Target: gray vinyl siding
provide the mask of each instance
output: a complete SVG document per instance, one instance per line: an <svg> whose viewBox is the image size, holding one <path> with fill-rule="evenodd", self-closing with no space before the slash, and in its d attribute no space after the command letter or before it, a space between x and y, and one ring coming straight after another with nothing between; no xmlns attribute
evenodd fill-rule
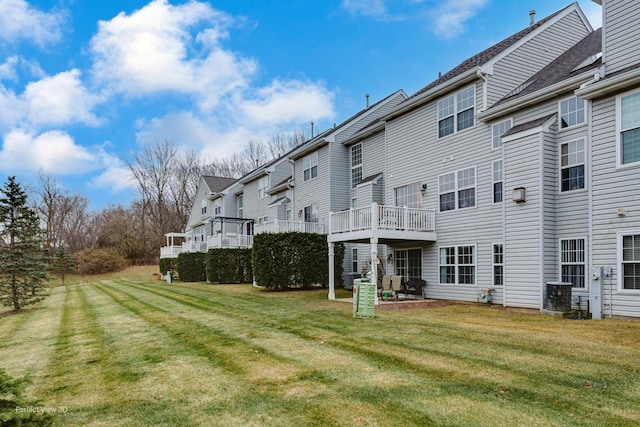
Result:
<svg viewBox="0 0 640 427"><path fill-rule="evenodd" d="M602 311L603 316L625 316L640 317L640 294L636 292L618 292L619 275L617 253L617 233L640 233L640 199L637 195L640 178L640 164L620 168L616 168L616 147L618 143L616 132L616 104L615 96L593 101L592 158L592 175L593 187L592 194L593 248L593 266L612 266L614 277L603 280ZM616 214L619 207L627 209L626 216L621 217Z"/></svg>
<svg viewBox="0 0 640 427"><path fill-rule="evenodd" d="M330 187L331 180L329 162L329 149L327 144L317 150L318 154L318 175L314 178L304 182L304 174L303 157L295 160L294 167L294 176L295 182L293 207L293 211L294 218L297 218L298 212L303 211L305 207L315 204L318 206L318 221L328 224L328 218L331 194Z"/></svg>
<svg viewBox="0 0 640 427"><path fill-rule="evenodd" d="M509 199L511 190L520 187L526 188L526 202L517 203L507 200L505 204L505 233L504 252L506 305L535 308L540 308L542 279L540 275L542 237L541 222L541 196L540 179L541 167L540 161L541 151L541 136L537 134L505 143L505 188Z"/></svg>
<svg viewBox="0 0 640 427"><path fill-rule="evenodd" d="M489 76L490 85L488 91L488 106L492 105L515 88L524 82L538 71L567 50L587 35L588 31L578 14L574 11L528 41L494 65L494 74Z"/></svg>
<svg viewBox="0 0 640 427"><path fill-rule="evenodd" d="M640 55L637 48L640 44L640 26L637 24L640 19L640 9L637 0L631 1L620 1L622 0L613 1L609 0L605 2L606 10L606 24L604 28L605 54L605 69L607 74L613 73L631 65L634 65L640 62Z"/></svg>
<svg viewBox="0 0 640 427"><path fill-rule="evenodd" d="M330 195L330 202L326 216L328 221L328 211L335 212L350 208L351 175L349 150L342 143L334 142L329 144L329 149L328 151L330 158L329 172L331 176L329 181Z"/></svg>
<svg viewBox="0 0 640 427"><path fill-rule="evenodd" d="M540 296L543 297L545 288L544 284L551 281L558 281L559 277L558 268L559 263L558 256L558 243L556 235L557 220L556 207L556 198L558 194L558 148L553 134L547 133L541 134L542 144L542 150L541 155L542 163L541 167L542 173L542 185L541 192L542 198L540 201L542 212L542 276L538 283L540 287ZM542 299L539 303L539 308L543 308Z"/></svg>
<svg viewBox="0 0 640 427"><path fill-rule="evenodd" d="M274 186L280 183L284 180L292 175L292 166L287 160L283 158L283 159L279 161L272 166L272 172L270 173L270 177L271 181L269 185Z"/></svg>
<svg viewBox="0 0 640 427"><path fill-rule="evenodd" d="M204 179L201 179L197 190L188 220L186 226L185 231L191 230L196 224L200 224L204 218L208 218L212 215L211 208L212 210L211 204L207 199L207 212L204 216L201 211L202 205L202 200L205 200L209 197L210 193L209 187L205 183Z"/></svg>
<svg viewBox="0 0 640 427"><path fill-rule="evenodd" d="M258 196L258 183L260 176L256 179L244 184L244 217L252 219L256 221L259 217L268 216L269 212L268 206L272 200L270 196L259 199ZM267 219L271 221L271 218Z"/></svg>

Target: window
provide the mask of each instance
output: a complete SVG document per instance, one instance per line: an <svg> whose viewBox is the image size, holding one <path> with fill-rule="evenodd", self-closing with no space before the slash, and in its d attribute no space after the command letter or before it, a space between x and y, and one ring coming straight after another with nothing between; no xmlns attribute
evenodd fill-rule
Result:
<svg viewBox="0 0 640 427"><path fill-rule="evenodd" d="M476 270L475 263L475 246L458 246L454 247L448 247L440 248L439 266L440 274L440 283L445 284L475 284L475 274Z"/></svg>
<svg viewBox="0 0 640 427"><path fill-rule="evenodd" d="M243 211L244 213L243 206L243 196L242 194L237 196L237 206L238 216L239 218L243 218Z"/></svg>
<svg viewBox="0 0 640 427"><path fill-rule="evenodd" d="M415 183L404 186L395 188L394 190L395 196L395 206L414 208L421 208L422 204L420 189L420 183Z"/></svg>
<svg viewBox="0 0 640 427"><path fill-rule="evenodd" d="M438 177L439 185L440 212L451 210L466 208L475 206L476 182L475 176L476 172L475 167L469 168L441 175Z"/></svg>
<svg viewBox="0 0 640 427"><path fill-rule="evenodd" d="M566 128L585 122L585 104L583 99L577 96L560 102L560 122L561 128Z"/></svg>
<svg viewBox="0 0 640 427"><path fill-rule="evenodd" d="M268 216L262 216L258 218L258 224L264 224L268 222Z"/></svg>
<svg viewBox="0 0 640 427"><path fill-rule="evenodd" d="M362 144L358 144L351 147L351 187L355 188L360 181L362 181Z"/></svg>
<svg viewBox="0 0 640 427"><path fill-rule="evenodd" d="M313 204L304 208L304 222L318 222L318 215L317 204Z"/></svg>
<svg viewBox="0 0 640 427"><path fill-rule="evenodd" d="M358 271L358 252L357 248L353 248L352 251L352 272L357 273Z"/></svg>
<svg viewBox="0 0 640 427"><path fill-rule="evenodd" d="M493 284L496 286L502 286L504 283L504 253L503 244L493 244Z"/></svg>
<svg viewBox="0 0 640 427"><path fill-rule="evenodd" d="M408 250L399 250L395 251L395 274L403 276L406 280L417 279L422 279L422 249L410 249Z"/></svg>
<svg viewBox="0 0 640 427"><path fill-rule="evenodd" d="M303 162L303 166L304 182L317 177L318 172L318 152L316 151L304 157Z"/></svg>
<svg viewBox="0 0 640 427"><path fill-rule="evenodd" d="M287 221L291 221L292 219L292 209L288 208L285 213L285 220Z"/></svg>
<svg viewBox="0 0 640 427"><path fill-rule="evenodd" d="M561 239L560 242L560 278L562 282L571 282L575 288L585 288L585 239Z"/></svg>
<svg viewBox="0 0 640 427"><path fill-rule="evenodd" d="M267 191L269 184L269 176L264 176L258 180L258 198L261 199L267 197L266 191Z"/></svg>
<svg viewBox="0 0 640 427"><path fill-rule="evenodd" d="M214 209L214 215L220 215L221 211L221 206L215 206Z"/></svg>
<svg viewBox="0 0 640 427"><path fill-rule="evenodd" d="M495 149L500 148L502 145L501 136L505 133L512 127L512 123L511 119L492 125L492 148Z"/></svg>
<svg viewBox="0 0 640 427"><path fill-rule="evenodd" d="M636 234L632 235L618 235L618 248L621 244L621 258L619 254L619 270L621 277L621 282L619 286L624 290L640 290L640 234Z"/></svg>
<svg viewBox="0 0 640 427"><path fill-rule="evenodd" d="M620 98L620 133L621 155L620 160L623 165L640 161L640 91L633 94Z"/></svg>
<svg viewBox="0 0 640 427"><path fill-rule="evenodd" d="M354 209L358 207L358 200L355 196L354 198L351 198L351 208L355 208Z"/></svg>
<svg viewBox="0 0 640 427"><path fill-rule="evenodd" d="M440 138L468 128L474 126L475 87L471 86L455 94L441 100L437 103L438 115L438 137Z"/></svg>
<svg viewBox="0 0 640 427"><path fill-rule="evenodd" d="M561 176L561 192L583 189L585 184L585 144L584 140L579 140L561 144L561 166L560 170Z"/></svg>
<svg viewBox="0 0 640 427"><path fill-rule="evenodd" d="M493 189L493 203L499 203L503 201L504 192L503 191L503 160L495 160L492 165Z"/></svg>
<svg viewBox="0 0 640 427"><path fill-rule="evenodd" d="M207 202L206 200L202 200L201 203L201 214L206 214L207 210Z"/></svg>

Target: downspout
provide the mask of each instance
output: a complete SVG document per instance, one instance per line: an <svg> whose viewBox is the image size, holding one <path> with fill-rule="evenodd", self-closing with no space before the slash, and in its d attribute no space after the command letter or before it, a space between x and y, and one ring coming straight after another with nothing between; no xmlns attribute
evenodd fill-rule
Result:
<svg viewBox="0 0 640 427"><path fill-rule="evenodd" d="M483 99L482 110L480 111L484 111L487 109L488 99L487 93L488 81L486 77L486 74L482 72L481 68L478 68L477 72L477 76L481 79L483 80Z"/></svg>
<svg viewBox="0 0 640 427"><path fill-rule="evenodd" d="M545 253L545 217L544 213L545 205L545 189L544 184L545 174L544 153L545 149L544 132L541 132L539 136L539 143L540 147L539 152L539 160L540 164L539 177L539 195L540 199L539 206L539 222L540 226L539 235L539 288L540 294L539 305L540 309L544 309L544 297L545 287L544 283L545 273L545 261L544 257Z"/></svg>
<svg viewBox="0 0 640 427"><path fill-rule="evenodd" d="M507 260L508 251L506 239L506 213L507 185L506 187L507 178L506 169L507 171L506 158L506 143L502 142L502 147L503 183L502 219L502 242L503 258L502 262L503 268L503 306L508 307L507 298Z"/></svg>

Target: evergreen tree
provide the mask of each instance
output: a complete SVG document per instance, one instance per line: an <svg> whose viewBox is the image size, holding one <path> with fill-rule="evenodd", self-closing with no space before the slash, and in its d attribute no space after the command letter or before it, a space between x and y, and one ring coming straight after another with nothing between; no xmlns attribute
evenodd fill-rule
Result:
<svg viewBox="0 0 640 427"><path fill-rule="evenodd" d="M62 286L64 284L66 273L73 272L77 271L76 263L74 259L67 251L64 245L61 245L56 252L54 260L54 271L59 274L62 280Z"/></svg>
<svg viewBox="0 0 640 427"><path fill-rule="evenodd" d="M41 246L39 220L35 211L28 206L26 193L16 181L15 177L9 177L3 188L0 189L0 300L6 305L12 306L18 311L22 306L38 302L42 297L42 292L48 279L46 272L47 267L43 250Z"/></svg>

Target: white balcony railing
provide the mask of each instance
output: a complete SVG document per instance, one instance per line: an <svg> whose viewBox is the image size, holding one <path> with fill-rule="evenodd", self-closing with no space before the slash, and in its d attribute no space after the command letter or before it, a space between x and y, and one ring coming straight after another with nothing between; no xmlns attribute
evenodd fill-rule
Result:
<svg viewBox="0 0 640 427"><path fill-rule="evenodd" d="M255 224L254 229L255 234L266 233L300 232L322 234L326 233L326 228L324 223L316 222L291 221L279 220L275 220L260 224Z"/></svg>
<svg viewBox="0 0 640 427"><path fill-rule="evenodd" d="M371 206L362 208L356 208L330 214L330 226L329 233L333 234L375 229L388 230L426 232L435 232L435 210L431 209L424 209L378 205L374 202Z"/></svg>
<svg viewBox="0 0 640 427"><path fill-rule="evenodd" d="M207 241L207 249L216 248L251 248L253 241L253 236L249 235L223 234L215 234L217 235L208 236Z"/></svg>
<svg viewBox="0 0 640 427"><path fill-rule="evenodd" d="M191 240L184 243L183 242L182 248L182 252L192 252L190 253L199 252L206 252L207 248L206 247L206 243L202 241L195 241Z"/></svg>
<svg viewBox="0 0 640 427"><path fill-rule="evenodd" d="M177 245L173 246L169 246L161 247L160 250L160 258L177 258L178 256L182 251L182 246L180 245Z"/></svg>

